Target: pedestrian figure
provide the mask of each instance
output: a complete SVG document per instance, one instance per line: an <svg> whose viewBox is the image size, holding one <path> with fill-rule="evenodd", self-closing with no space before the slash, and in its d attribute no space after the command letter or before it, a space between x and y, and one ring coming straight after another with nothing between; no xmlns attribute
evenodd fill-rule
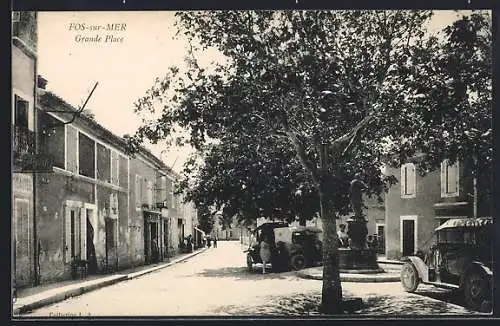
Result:
<svg viewBox="0 0 500 326"><path fill-rule="evenodd" d="M152 261L154 262L158 262L159 260L159 249L158 244L156 239L153 239L152 242Z"/></svg>
<svg viewBox="0 0 500 326"><path fill-rule="evenodd" d="M217 237L214 237L213 242L214 248L217 248Z"/></svg>
<svg viewBox="0 0 500 326"><path fill-rule="evenodd" d="M349 245L349 238L346 232L346 225L342 223L342 224L339 225L339 229L337 232L338 241L339 245L339 248L347 248Z"/></svg>
<svg viewBox="0 0 500 326"><path fill-rule="evenodd" d="M350 197L351 205L355 215L354 219L362 220L363 218L362 207L363 209L362 194L363 190L369 188L361 179L361 173L357 172L354 177L355 178L351 181L350 190Z"/></svg>
<svg viewBox="0 0 500 326"><path fill-rule="evenodd" d="M265 271L266 265L269 261L270 263L271 253L269 241L267 236L265 236L261 242L260 245L260 255L263 265L262 269L262 273L264 274L266 273Z"/></svg>

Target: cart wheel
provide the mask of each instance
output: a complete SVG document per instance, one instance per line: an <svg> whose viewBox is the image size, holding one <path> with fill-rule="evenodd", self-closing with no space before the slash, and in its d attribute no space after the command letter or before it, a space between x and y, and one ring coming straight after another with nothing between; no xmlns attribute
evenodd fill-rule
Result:
<svg viewBox="0 0 500 326"><path fill-rule="evenodd" d="M306 260L303 254L294 254L290 259L290 265L292 269L296 271L300 270L304 268L306 264Z"/></svg>
<svg viewBox="0 0 500 326"><path fill-rule="evenodd" d="M401 272L401 283L405 291L410 293L415 292L419 284L419 276L417 271L415 267L412 263L408 262L406 262L403 266Z"/></svg>
<svg viewBox="0 0 500 326"><path fill-rule="evenodd" d="M489 282L488 278L486 274L479 271L472 271L467 274L464 284L464 296L468 307L475 310L480 310L481 306L485 300L489 300Z"/></svg>

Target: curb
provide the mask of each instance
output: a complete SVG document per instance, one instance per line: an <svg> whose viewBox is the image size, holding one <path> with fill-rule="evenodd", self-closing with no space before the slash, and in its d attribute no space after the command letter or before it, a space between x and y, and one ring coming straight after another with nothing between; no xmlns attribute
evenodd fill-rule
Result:
<svg viewBox="0 0 500 326"><path fill-rule="evenodd" d="M372 283L393 282L400 281L400 276L395 274L375 276L374 274L352 274L340 273L340 280L344 282ZM316 274L317 275L300 272L296 272L297 276L304 279L323 280L323 276Z"/></svg>
<svg viewBox="0 0 500 326"><path fill-rule="evenodd" d="M108 286L127 279L126 275L118 275L114 278L101 282L94 283L87 286L82 286L71 289L27 304L25 304L13 309L13 314L20 314L46 306L52 304L63 301L68 298L77 296L103 287Z"/></svg>
<svg viewBox="0 0 500 326"><path fill-rule="evenodd" d="M175 259L170 262L148 269L133 273L128 274L126 275L126 279L134 279L139 277L156 271L170 266L188 259L193 257L207 250L207 248L206 247L183 257L176 259Z"/></svg>
<svg viewBox="0 0 500 326"><path fill-rule="evenodd" d="M17 315L59 302L63 301L71 297L74 297L123 281L133 279L156 271L186 260L207 250L207 248L204 248L185 256L164 264L148 269L133 273L125 274L121 275L119 274L114 277L110 276L110 279L100 282L96 282L92 284L76 287L54 295L22 305L13 308L12 314Z"/></svg>

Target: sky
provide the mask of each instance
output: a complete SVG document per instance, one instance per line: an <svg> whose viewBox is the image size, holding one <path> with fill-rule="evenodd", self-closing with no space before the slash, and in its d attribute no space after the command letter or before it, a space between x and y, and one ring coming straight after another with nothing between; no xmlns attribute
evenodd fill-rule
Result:
<svg viewBox="0 0 500 326"><path fill-rule="evenodd" d="M156 77L162 78L170 65L183 66L183 59L186 54L187 39L175 39L174 11L149 11L145 12L40 12L38 18L38 73L48 80L47 88L69 103L77 107L83 103L97 81L98 85L86 107L91 110L99 123L117 135L133 134L142 122L134 112L134 102L145 94L146 90L152 86ZM191 150L190 148L171 148L165 152L165 147L161 145L147 146L153 153L176 171L180 171ZM439 30L456 19L457 13L453 11L436 11L428 29L433 32ZM213 60L220 60L221 56L214 50L205 51L199 59L202 65L209 66ZM89 30L93 27L104 26L108 24L117 24L122 30L112 32ZM99 42L82 42L80 37L95 38L98 34L101 38ZM122 39L114 42L105 42L108 35L113 36L113 40ZM80 24L85 24L88 30L77 30Z"/></svg>

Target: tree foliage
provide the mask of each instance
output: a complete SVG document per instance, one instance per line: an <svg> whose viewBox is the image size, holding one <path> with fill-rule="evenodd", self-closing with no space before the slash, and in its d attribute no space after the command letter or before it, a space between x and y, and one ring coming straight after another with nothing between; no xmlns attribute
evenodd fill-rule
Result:
<svg viewBox="0 0 500 326"><path fill-rule="evenodd" d="M169 139L179 144L186 142L204 154L204 164L193 174L193 161L186 164L184 186L198 207L222 207L246 220L268 215L281 218L296 215L310 217L317 213L319 197L327 201L327 222L332 216L349 213L348 186L355 172L362 171L371 195L380 195L395 179L381 174L383 163L398 165L421 153L425 154L420 166L422 173L435 169L443 159L466 159L472 152L480 158L478 162L491 164L491 34L488 30L488 19L480 13L459 20L444 30L443 37L429 36L424 27L433 14L428 11L354 11L226 11L178 12L178 31L191 41L187 73L173 66L164 78L158 80L136 104L137 112L156 112L160 108L160 117L153 123L144 124L131 141L146 138L154 143L169 137L177 127L189 130L188 138ZM227 62L215 63L212 70L202 69L195 59L198 52L214 46L227 58ZM325 264L324 288L338 281L331 272L335 261L335 247L325 246L328 260ZM334 246L335 231L328 229L325 241Z"/></svg>

